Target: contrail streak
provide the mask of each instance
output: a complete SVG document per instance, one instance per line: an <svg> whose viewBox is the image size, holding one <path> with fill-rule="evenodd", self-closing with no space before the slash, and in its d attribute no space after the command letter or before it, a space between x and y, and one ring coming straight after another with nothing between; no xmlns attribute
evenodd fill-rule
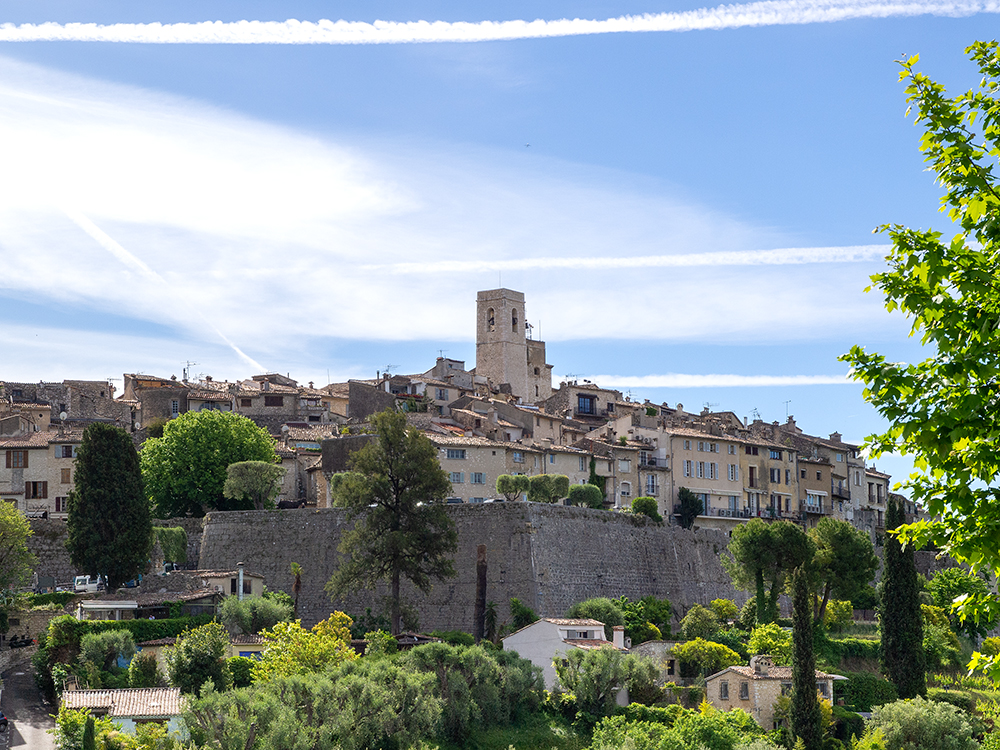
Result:
<svg viewBox="0 0 1000 750"><path fill-rule="evenodd" d="M874 260L886 257L891 245L865 245L861 246L814 248L792 248L757 251L736 251L667 255L615 257L540 257L504 260L442 261L423 263L404 263L360 266L360 270L404 274L434 274L451 272L460 273L508 270L574 269L583 270L591 269L720 266L796 265L814 263L848 263Z"/></svg>
<svg viewBox="0 0 1000 750"><path fill-rule="evenodd" d="M634 376L614 375L588 375L588 379L605 387L689 388L712 387L762 387L785 386L846 385L858 384L843 375L794 375L784 376L713 374L700 375L669 373L670 374Z"/></svg>
<svg viewBox="0 0 1000 750"><path fill-rule="evenodd" d="M139 258L127 250L123 246L102 230L87 217L79 211L72 209L63 209L67 216L88 235L126 266L137 272L148 280L169 288L169 283L160 275ZM192 307L192 309L206 325L218 335L244 362L259 372L266 372L265 368L244 352L237 346L203 314L198 310Z"/></svg>
<svg viewBox="0 0 1000 750"><path fill-rule="evenodd" d="M0 41L17 42L46 41L77 41L167 44L372 44L493 41L617 33L676 32L835 22L853 19L928 15L958 17L1000 12L1000 0L828 0L824 1L766 0L762 2L725 5L673 13L644 14L599 20L595 19L523 20L464 22L421 21L407 22L380 21L370 22L320 20L316 22L298 20L176 23L114 24L76 23L0 24Z"/></svg>

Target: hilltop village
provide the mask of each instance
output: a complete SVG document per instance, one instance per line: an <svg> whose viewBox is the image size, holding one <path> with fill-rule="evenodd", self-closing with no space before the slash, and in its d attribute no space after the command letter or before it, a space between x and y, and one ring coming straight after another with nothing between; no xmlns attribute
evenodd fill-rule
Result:
<svg viewBox="0 0 1000 750"><path fill-rule="evenodd" d="M686 487L702 501L703 510L693 526L727 531L753 517L793 520L809 529L826 516L848 521L880 542L891 477L866 464L856 445L844 442L838 431L824 437L804 433L790 416L784 423L742 419L730 411L687 412L683 406L639 401L590 381L564 381L554 388L544 342L531 338L523 293L501 288L477 293L476 366L440 356L426 372L406 375L377 372L377 377L319 386L271 372L235 382L219 381L208 375L195 379L125 373L122 394L109 381L0 382L0 497L32 517L65 518L69 491L73 485L73 460L87 424L102 420L131 431L137 445L168 420L188 411L220 410L240 413L273 434L285 473L280 498L287 505L330 507L329 476L346 467L337 442L357 431L373 413L395 407L430 438L453 485L448 503L483 503L502 499L495 486L499 475L562 474L574 485L590 482L603 487L605 508L626 508L638 496L654 497L661 515L669 519L678 513L678 491ZM905 502L908 517L919 516L919 509Z"/></svg>

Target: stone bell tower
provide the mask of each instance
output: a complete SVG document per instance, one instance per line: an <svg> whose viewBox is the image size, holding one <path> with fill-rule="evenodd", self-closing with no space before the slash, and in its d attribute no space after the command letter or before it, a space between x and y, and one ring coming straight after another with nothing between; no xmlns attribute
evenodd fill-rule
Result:
<svg viewBox="0 0 1000 750"><path fill-rule="evenodd" d="M551 365L545 364L545 342L531 340L526 334L529 329L525 315L525 298L522 292L502 288L477 292L477 326L476 373L487 377L492 385L502 391L509 391L526 403L534 403L551 395Z"/></svg>

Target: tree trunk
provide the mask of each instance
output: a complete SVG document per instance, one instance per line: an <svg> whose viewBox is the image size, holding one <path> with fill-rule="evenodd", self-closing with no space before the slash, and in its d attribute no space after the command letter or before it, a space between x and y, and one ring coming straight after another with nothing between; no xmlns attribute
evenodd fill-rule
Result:
<svg viewBox="0 0 1000 750"><path fill-rule="evenodd" d="M393 570L391 582L391 627L393 635L398 635L401 631L400 583L400 574L398 570Z"/></svg>

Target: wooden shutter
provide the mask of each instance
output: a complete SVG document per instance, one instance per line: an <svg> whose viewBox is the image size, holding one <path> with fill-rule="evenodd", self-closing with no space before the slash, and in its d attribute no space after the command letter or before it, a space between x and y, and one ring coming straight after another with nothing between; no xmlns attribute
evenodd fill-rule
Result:
<svg viewBox="0 0 1000 750"><path fill-rule="evenodd" d="M29 464L29 451L26 450L22 451L23 461L23 468L28 468Z"/></svg>
<svg viewBox="0 0 1000 750"><path fill-rule="evenodd" d="M27 499L31 497L31 482L25 482L25 498Z"/></svg>
<svg viewBox="0 0 1000 750"><path fill-rule="evenodd" d="M47 481L42 481L44 482L40 482L40 493L39 497L42 499L47 499Z"/></svg>
<svg viewBox="0 0 1000 750"><path fill-rule="evenodd" d="M12 464L12 451L8 450L7 450L5 456L6 454L6 468L11 468Z"/></svg>

